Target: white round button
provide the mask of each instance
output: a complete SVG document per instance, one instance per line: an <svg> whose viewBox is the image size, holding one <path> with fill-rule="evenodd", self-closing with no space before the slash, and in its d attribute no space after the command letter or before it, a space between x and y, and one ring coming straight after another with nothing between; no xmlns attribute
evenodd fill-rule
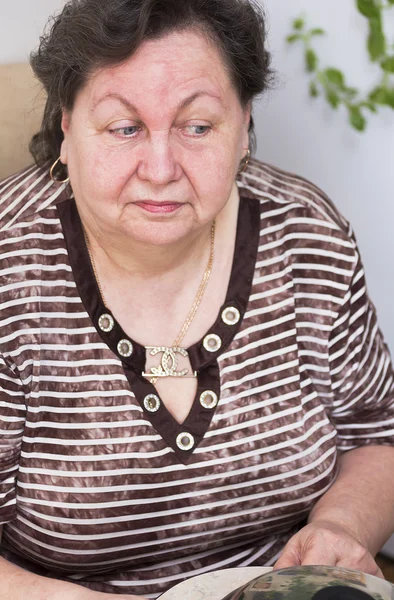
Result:
<svg viewBox="0 0 394 600"><path fill-rule="evenodd" d="M149 394L151 395L146 396L143 402L145 409L149 412L154 413L158 411L160 407L160 401L159 397L153 394Z"/></svg>
<svg viewBox="0 0 394 600"><path fill-rule="evenodd" d="M222 341L220 337L218 335L214 334L208 334L204 339L203 344L205 349L210 352L216 352L220 349L222 345Z"/></svg>
<svg viewBox="0 0 394 600"><path fill-rule="evenodd" d="M194 445L194 438L190 433L186 432L179 434L176 439L176 443L179 449L186 451L190 450Z"/></svg>
<svg viewBox="0 0 394 600"><path fill-rule="evenodd" d="M218 403L218 397L216 393L212 391L208 390L208 391L203 392L200 397L200 402L203 407L207 409L212 409L216 407Z"/></svg>
<svg viewBox="0 0 394 600"><path fill-rule="evenodd" d="M127 358L131 356L133 352L133 346L129 340L125 339L123 339L118 343L117 348L119 354L123 357Z"/></svg>
<svg viewBox="0 0 394 600"><path fill-rule="evenodd" d="M241 317L240 313L238 309L234 307L227 307L222 313L222 319L224 323L230 326L234 326L235 325L239 322Z"/></svg>
<svg viewBox="0 0 394 600"><path fill-rule="evenodd" d="M104 332L109 332L113 330L114 326L114 321L113 317L109 314L104 314L100 316L98 323L100 329Z"/></svg>

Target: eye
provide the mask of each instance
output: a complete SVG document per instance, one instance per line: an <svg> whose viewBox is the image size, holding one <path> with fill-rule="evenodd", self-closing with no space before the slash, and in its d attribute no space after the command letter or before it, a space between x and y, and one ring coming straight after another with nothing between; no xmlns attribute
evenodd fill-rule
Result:
<svg viewBox="0 0 394 600"><path fill-rule="evenodd" d="M207 125L189 125L184 128L184 131L185 129L187 135L194 137L202 137L206 135L211 130L211 126Z"/></svg>
<svg viewBox="0 0 394 600"><path fill-rule="evenodd" d="M127 126L119 128L111 129L110 128L109 132L114 135L115 135L122 137L134 137L137 132L141 130L142 129L138 126Z"/></svg>

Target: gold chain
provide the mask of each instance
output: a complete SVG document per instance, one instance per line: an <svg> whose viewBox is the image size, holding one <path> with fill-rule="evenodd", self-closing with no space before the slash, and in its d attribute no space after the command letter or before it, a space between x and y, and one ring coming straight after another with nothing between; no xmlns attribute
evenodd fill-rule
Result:
<svg viewBox="0 0 394 600"><path fill-rule="evenodd" d="M173 347L179 347L187 332L195 316L203 297L212 272L214 256L216 225L216 221L214 221L211 230L211 243L209 260L202 279L194 301L188 316L185 321L176 339L173 344Z"/></svg>
<svg viewBox="0 0 394 600"><path fill-rule="evenodd" d="M101 299L102 302L106 309L109 310L107 305L106 304L103 292L95 265L95 264L92 253L89 239L86 231L84 227L83 226L84 238L85 236L85 241L89 256L94 275L99 291Z"/></svg>
<svg viewBox="0 0 394 600"><path fill-rule="evenodd" d="M212 272L214 257L216 226L216 221L214 221L211 228L211 235L210 254L207 266L204 273L198 290L190 311L178 335L173 344L172 348L179 348L195 316L200 305ZM83 228L85 240L91 264L101 298L102 302L106 308L108 310L94 261L90 243L86 230ZM150 382L154 385L157 381L157 377L152 377Z"/></svg>

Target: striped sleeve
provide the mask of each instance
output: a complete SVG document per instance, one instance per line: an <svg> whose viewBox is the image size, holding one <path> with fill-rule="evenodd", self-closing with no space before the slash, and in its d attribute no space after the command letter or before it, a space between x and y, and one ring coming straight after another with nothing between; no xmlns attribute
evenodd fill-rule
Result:
<svg viewBox="0 0 394 600"><path fill-rule="evenodd" d="M10 522L15 518L16 498L15 482L17 477L26 410L24 395L21 382L15 375L12 369L0 357L0 525Z"/></svg>
<svg viewBox="0 0 394 600"><path fill-rule="evenodd" d="M393 368L389 351L378 325L375 309L368 296L364 271L358 252L357 259L351 284L344 298L344 302L334 325L329 344L330 370L333 399L333 409L332 416L338 432L338 449L348 450L365 445L394 444L394 385Z"/></svg>

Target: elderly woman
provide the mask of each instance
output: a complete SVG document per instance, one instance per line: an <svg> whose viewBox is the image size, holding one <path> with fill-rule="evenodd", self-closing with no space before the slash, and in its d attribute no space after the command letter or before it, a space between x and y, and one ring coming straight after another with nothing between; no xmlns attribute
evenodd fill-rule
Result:
<svg viewBox="0 0 394 600"><path fill-rule="evenodd" d="M365 286L363 270L352 231L323 193L306 180L250 159L252 99L266 88L270 77L263 13L246 0L71 0L56 19L31 62L48 95L42 127L30 146L37 165L1 183L1 386L0 521L2 525L0 597L12 600L74 599L153 597L187 577L218 568L257 565L328 564L380 574L373 557L394 528L393 371Z"/></svg>

